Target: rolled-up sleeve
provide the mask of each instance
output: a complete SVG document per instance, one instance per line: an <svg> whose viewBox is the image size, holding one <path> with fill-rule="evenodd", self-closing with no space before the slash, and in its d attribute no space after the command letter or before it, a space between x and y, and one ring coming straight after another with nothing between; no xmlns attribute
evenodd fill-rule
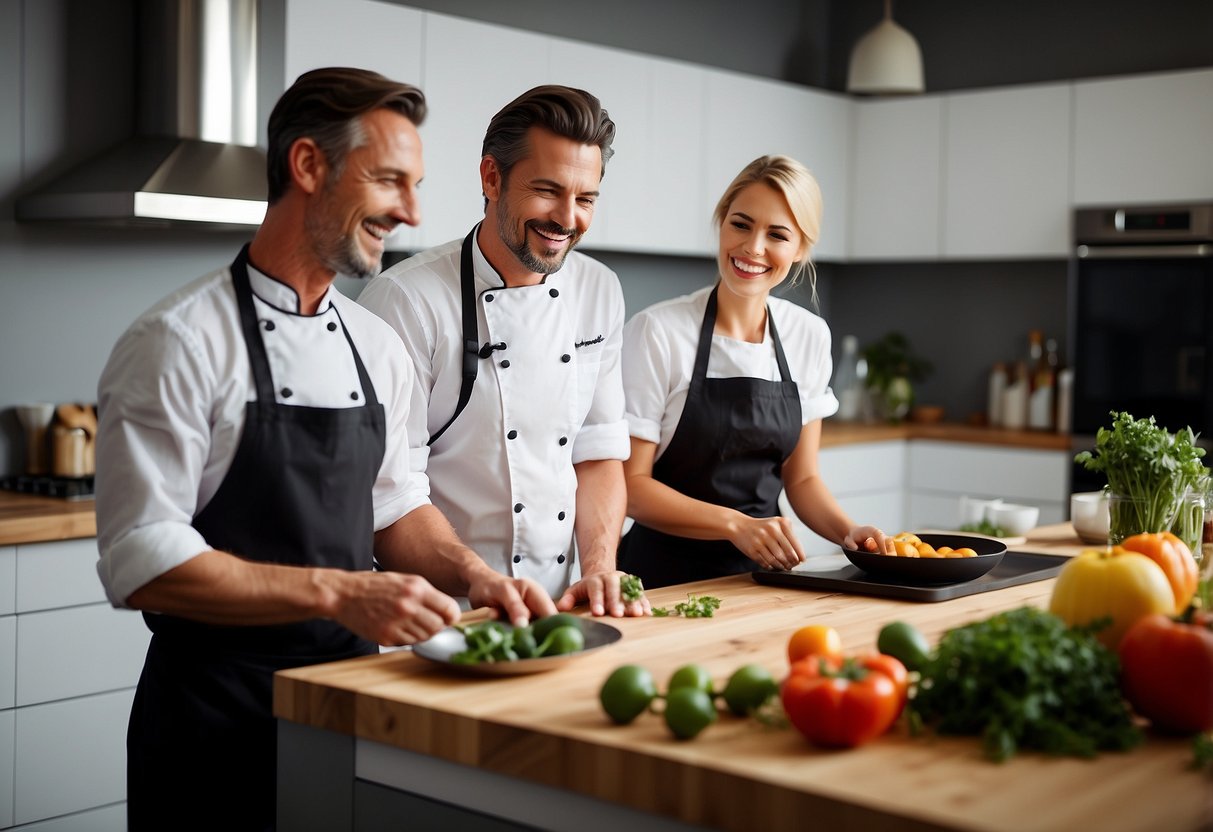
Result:
<svg viewBox="0 0 1213 832"><path fill-rule="evenodd" d="M623 375L626 403L626 418L630 436L659 445L661 438L661 426L667 401L671 360L668 342L651 315L642 312L629 321L625 328L622 355Z"/></svg>
<svg viewBox="0 0 1213 832"><path fill-rule="evenodd" d="M198 484L210 445L208 402L216 380L201 357L200 348L181 321L159 320L138 323L119 340L102 374L98 391L99 423L97 439L96 508L100 557L97 570L111 604L123 608L129 595L149 581L211 548L191 524L198 496Z"/></svg>
<svg viewBox="0 0 1213 832"><path fill-rule="evenodd" d="M423 441L418 448L413 436L425 436L424 425L427 404L424 392L417 383L413 363L396 333L392 332L394 359L391 363L392 395L387 407L385 455L374 490L374 528L379 531L419 507L430 504L428 477L425 472L428 449Z"/></svg>
<svg viewBox="0 0 1213 832"><path fill-rule="evenodd" d="M624 304L621 290L613 273L607 285L608 296L604 299L609 310L606 335L597 371L592 400L584 421L575 439L572 451L572 462L576 464L585 461L607 459L627 459L630 452L627 424L624 414L624 394L621 364L621 351L623 338Z"/></svg>

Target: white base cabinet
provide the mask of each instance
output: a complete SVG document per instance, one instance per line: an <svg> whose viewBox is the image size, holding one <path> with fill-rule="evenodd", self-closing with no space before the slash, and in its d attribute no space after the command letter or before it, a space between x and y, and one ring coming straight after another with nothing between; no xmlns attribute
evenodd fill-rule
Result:
<svg viewBox="0 0 1213 832"><path fill-rule="evenodd" d="M116 832L126 828L126 733L131 704L150 636L139 614L110 607L96 573L97 552L95 539L80 539L0 548L0 827L43 832Z"/></svg>

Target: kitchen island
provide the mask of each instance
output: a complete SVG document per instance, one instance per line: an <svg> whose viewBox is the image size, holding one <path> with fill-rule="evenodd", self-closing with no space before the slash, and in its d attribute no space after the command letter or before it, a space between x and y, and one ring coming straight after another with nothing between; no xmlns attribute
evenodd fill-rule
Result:
<svg viewBox="0 0 1213 832"><path fill-rule="evenodd" d="M610 620L625 635L620 643L538 676L484 678L458 675L403 651L279 673L274 690L280 733L279 829L374 829L406 819L419 828L654 829L700 827L734 830L824 829L1193 830L1213 827L1213 783L1187 767L1192 755L1187 741L1149 734L1143 747L1087 760L1022 753L1005 765L985 761L977 738L910 737L903 727L859 750L829 751L810 747L793 729L777 730L725 714L693 741L674 741L658 715L646 714L627 727L610 725L596 701L600 684L615 667L631 662L649 668L662 690L671 672L690 661L705 665L719 685L740 665L758 662L780 678L786 670L785 645L791 632L808 623L836 627L849 653L873 649L880 626L896 618L911 622L935 642L946 629L1024 605L1046 606L1052 579L932 604L762 586L743 576L650 591L653 604L671 606L690 592L719 596L724 603L712 619L657 618ZM1019 550L1071 554L1082 548L1067 524L1037 530Z"/></svg>

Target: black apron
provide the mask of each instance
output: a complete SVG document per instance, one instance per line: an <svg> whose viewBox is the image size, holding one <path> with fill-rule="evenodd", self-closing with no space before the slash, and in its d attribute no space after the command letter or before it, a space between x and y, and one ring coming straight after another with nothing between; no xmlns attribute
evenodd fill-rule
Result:
<svg viewBox="0 0 1213 832"><path fill-rule="evenodd" d="M277 670L378 652L376 646L329 620L260 627L213 626L169 615L144 614L153 635L133 705L128 735L128 822L130 829L273 829L275 814L276 776L276 724L272 715L272 675ZM247 404L243 433L230 469L211 501L191 523L212 547L253 561L352 570L372 569L373 523L372 487L385 452L385 413L347 329L344 334L357 366L361 390L350 393L364 404L343 410L279 405L252 299L245 247L230 268L256 388L256 400Z"/></svg>
<svg viewBox="0 0 1213 832"><path fill-rule="evenodd" d="M781 467L796 447L802 429L802 415L797 384L792 381L779 334L768 307L767 320L781 378L779 382L747 377L707 378L707 370L717 312L717 288L709 295L700 334L694 369L684 408L671 442L653 466L653 478L694 499L729 507L755 518L779 515L778 498L782 488ZM666 534L636 523L622 540L617 568L639 576L646 587L652 588L759 570L759 566L727 540L697 540Z"/></svg>

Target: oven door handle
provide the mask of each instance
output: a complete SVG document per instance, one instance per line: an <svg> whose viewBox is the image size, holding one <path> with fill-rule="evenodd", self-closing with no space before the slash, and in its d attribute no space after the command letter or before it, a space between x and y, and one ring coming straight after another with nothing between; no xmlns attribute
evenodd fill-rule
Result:
<svg viewBox="0 0 1213 832"><path fill-rule="evenodd" d="M1172 258L1200 258L1213 257L1213 244L1192 244L1188 245L1154 245L1096 246L1080 245L1075 248L1076 256L1080 259L1106 259L1149 258L1153 259Z"/></svg>

